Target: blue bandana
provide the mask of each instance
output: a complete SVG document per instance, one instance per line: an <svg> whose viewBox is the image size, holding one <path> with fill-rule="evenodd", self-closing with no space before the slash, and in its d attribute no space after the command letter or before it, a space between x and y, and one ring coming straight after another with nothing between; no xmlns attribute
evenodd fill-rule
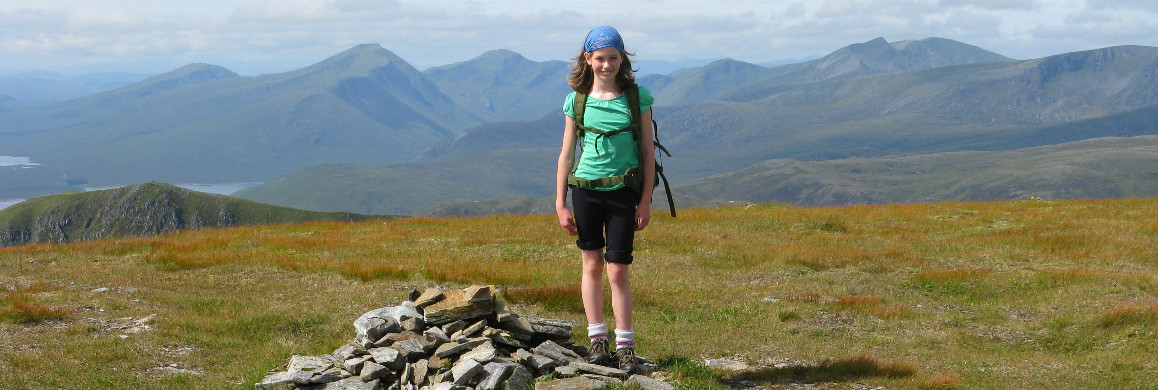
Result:
<svg viewBox="0 0 1158 390"><path fill-rule="evenodd" d="M601 26L593 29L589 32L584 43L583 50L586 52L591 52L604 47L614 47L621 51L624 51L624 43L618 31L612 27L608 26Z"/></svg>

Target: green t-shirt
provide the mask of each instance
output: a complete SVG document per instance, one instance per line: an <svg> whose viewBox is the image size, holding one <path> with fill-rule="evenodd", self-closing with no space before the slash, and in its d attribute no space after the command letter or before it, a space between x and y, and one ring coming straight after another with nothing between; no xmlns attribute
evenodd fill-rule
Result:
<svg viewBox="0 0 1158 390"><path fill-rule="evenodd" d="M582 140L582 151L574 176L590 180L599 178L623 175L627 169L639 167L639 148L630 131L607 137L598 137L594 134L587 134ZM613 131L630 125L631 121L626 96L622 94L612 100L603 100L588 96L584 113L584 126L605 131ZM640 107L641 113L650 108L655 99L646 88L639 86ZM563 109L566 116L574 117L573 106L576 93L572 92L566 97ZM621 185L595 188L599 190L614 190L624 187ZM648 125L643 129L650 129Z"/></svg>

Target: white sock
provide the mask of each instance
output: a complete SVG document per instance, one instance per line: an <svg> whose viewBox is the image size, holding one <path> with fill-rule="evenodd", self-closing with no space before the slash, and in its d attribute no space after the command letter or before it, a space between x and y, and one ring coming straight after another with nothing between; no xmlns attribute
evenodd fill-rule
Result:
<svg viewBox="0 0 1158 390"><path fill-rule="evenodd" d="M627 347L634 347L634 334L633 330L615 329L616 339L616 349Z"/></svg>
<svg viewBox="0 0 1158 390"><path fill-rule="evenodd" d="M596 324L589 324L587 328L588 337L593 340L597 338L608 338L608 329L605 323L598 323Z"/></svg>

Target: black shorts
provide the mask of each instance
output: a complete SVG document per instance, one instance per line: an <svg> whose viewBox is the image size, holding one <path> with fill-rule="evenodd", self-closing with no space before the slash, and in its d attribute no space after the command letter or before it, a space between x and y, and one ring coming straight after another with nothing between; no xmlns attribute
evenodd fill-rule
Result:
<svg viewBox="0 0 1158 390"><path fill-rule="evenodd" d="M612 263L631 264L633 260L632 256L635 227L635 213L639 198L635 192L627 188L610 191L589 190L578 188L572 188L572 204L579 237L575 244L582 250L594 250L606 247L605 260Z"/></svg>

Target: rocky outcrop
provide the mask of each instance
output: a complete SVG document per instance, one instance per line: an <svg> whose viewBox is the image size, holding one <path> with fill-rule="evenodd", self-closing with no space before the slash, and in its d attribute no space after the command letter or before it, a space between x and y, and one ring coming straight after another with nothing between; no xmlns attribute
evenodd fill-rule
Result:
<svg viewBox="0 0 1158 390"><path fill-rule="evenodd" d="M327 356L292 356L283 370L271 371L254 389L467 390L547 390L603 389L612 386L638 386L647 390L671 390L672 385L646 375L659 369L645 358L639 358L640 373L631 374L617 368L588 364L583 360L587 348L571 342L572 324L567 321L518 314L511 311L502 300L496 298L493 286L472 286L464 289L429 289L424 292L413 291L410 298L399 306L385 307L367 312L354 321L354 338Z"/></svg>

